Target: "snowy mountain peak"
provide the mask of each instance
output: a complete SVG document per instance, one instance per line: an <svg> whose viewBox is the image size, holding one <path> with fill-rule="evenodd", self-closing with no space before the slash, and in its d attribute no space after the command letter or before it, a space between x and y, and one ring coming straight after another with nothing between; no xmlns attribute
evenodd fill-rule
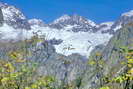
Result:
<svg viewBox="0 0 133 89"><path fill-rule="evenodd" d="M42 27L47 25L40 19L31 19L27 21L29 22L28 23L32 26L37 25L37 26L41 26Z"/></svg>
<svg viewBox="0 0 133 89"><path fill-rule="evenodd" d="M130 11L122 14L122 16L126 16L130 17L133 16L133 10Z"/></svg>
<svg viewBox="0 0 133 89"><path fill-rule="evenodd" d="M76 14L70 16L68 15L64 15L59 18L52 23L53 24L63 23L66 22L64 23L70 22L72 23L68 23L69 25L74 24L88 24L94 26L96 25L94 22L83 17Z"/></svg>
<svg viewBox="0 0 133 89"><path fill-rule="evenodd" d="M26 19L26 17L22 14L24 13L20 12L21 11L13 6L9 5L5 3L0 3L0 8L1 6L4 17L4 20L10 20L14 21L15 20L14 16L17 15L17 18Z"/></svg>
<svg viewBox="0 0 133 89"><path fill-rule="evenodd" d="M63 22L63 21L71 19L72 18L68 15L64 15L54 21L53 24L60 23L58 22Z"/></svg>
<svg viewBox="0 0 133 89"><path fill-rule="evenodd" d="M14 28L29 29L30 29L30 26L27 21L26 18L20 10L13 6L9 5L5 3L0 3L0 7L2 10L4 21L6 24L12 26Z"/></svg>
<svg viewBox="0 0 133 89"><path fill-rule="evenodd" d="M81 21L83 23L88 24L94 26L96 26L96 24L92 21L83 17L76 14L72 16L71 16L74 21L76 21L80 22Z"/></svg>
<svg viewBox="0 0 133 89"><path fill-rule="evenodd" d="M50 27L58 29L64 29L70 27L72 28L70 29L74 32L80 32L78 31L86 32L94 30L93 29L96 25L94 22L83 17L75 14L76 15L70 15L72 16L66 15L62 16L58 19L53 22L54 23L49 24Z"/></svg>

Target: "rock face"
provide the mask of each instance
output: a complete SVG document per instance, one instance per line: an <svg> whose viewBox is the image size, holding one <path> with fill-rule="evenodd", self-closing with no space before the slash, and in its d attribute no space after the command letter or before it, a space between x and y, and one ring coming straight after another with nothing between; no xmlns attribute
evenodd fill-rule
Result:
<svg viewBox="0 0 133 89"><path fill-rule="evenodd" d="M40 76L43 75L49 75L54 76L57 80L56 87L60 87L67 84L72 84L76 87L77 85L76 84L77 80L81 79L82 75L85 73L86 67L86 63L85 63L87 59L84 57L78 54L73 54L69 56L66 56L56 53L54 48L51 44L51 42L47 41L46 41L42 43L35 47L35 48L29 45L29 49L32 53L33 54L35 55L30 57L29 56L29 60L31 59L36 61L39 62L40 62L40 67L38 69L38 73Z"/></svg>
<svg viewBox="0 0 133 89"><path fill-rule="evenodd" d="M87 68L86 61L87 61L86 57L84 57L78 54L73 54L69 56L66 56L56 53L53 46L52 47L51 43L46 44L48 45L44 44L43 44L37 47L38 52L37 52L36 57L33 58L31 59L35 59L36 61L39 61L40 61L41 65L38 69L38 74L41 75L50 75L55 77L57 81L55 85L57 88L58 89L59 87L63 87L65 85L70 84L68 85L72 85L76 88L78 86L78 82L80 82ZM41 48L41 49L38 48L42 47ZM36 60L36 58L37 57L37 60Z"/></svg>
<svg viewBox="0 0 133 89"><path fill-rule="evenodd" d="M98 30L96 31L101 31L103 33L108 33L112 34L113 29L112 31L111 28L113 24L114 26L114 22L107 22L103 23L99 24L99 25L96 29Z"/></svg>
<svg viewBox="0 0 133 89"><path fill-rule="evenodd" d="M0 27L2 25L4 21L3 18L3 14L1 8L0 9Z"/></svg>
<svg viewBox="0 0 133 89"><path fill-rule="evenodd" d="M81 59L83 59L82 56L75 54L67 57L59 54L54 53L56 54L51 55L47 61L40 67L38 73L41 75L48 75L55 76L55 77L58 81L57 85L55 86L60 86L61 84L61 87L64 82L64 85L69 84L74 84L72 85L76 86L76 80L80 78L81 78L84 73L86 69L86 66L83 60Z"/></svg>
<svg viewBox="0 0 133 89"><path fill-rule="evenodd" d="M47 41L39 43L35 44L37 45L32 45L32 43L25 43L21 44L19 43L20 42L0 43L0 54L1 58L6 59L7 59L7 53L13 50L19 49L20 45L26 44L27 51L29 51L31 52L29 53L33 55L28 55L26 57L27 60L31 60L36 62L38 63L39 61L39 66L37 72L37 74L41 76L42 75L46 75L53 76L55 77L57 81L55 85L57 88L58 89L60 88L58 87L64 86L62 85L73 84L76 88L77 84L77 81L81 81L82 77L82 76L85 72L86 68L86 64L85 64L87 59L84 57L78 54L73 54L69 56L66 56L56 53L54 46L51 45L51 42Z"/></svg>
<svg viewBox="0 0 133 89"><path fill-rule="evenodd" d="M109 67L107 68L110 69L110 67L114 65L119 64L117 63L123 59L125 58L121 55L120 51L121 49L119 48L124 47L132 48L133 40L133 27L132 23L128 23L130 24L125 25L122 29L116 32L114 36L110 41L103 51L103 59L107 60L109 65L111 66Z"/></svg>
<svg viewBox="0 0 133 89"><path fill-rule="evenodd" d="M96 49L92 52L92 56L95 52L101 52L102 54L102 60L103 58L106 62L106 66L105 64L103 71L103 74L110 74L112 72L116 73L124 67L121 65L120 64L120 60L121 62L124 58L125 57L121 54L120 50L121 52L121 47L125 47L132 48L133 42L133 24L131 23L130 23L126 25L122 28L116 32L107 45L108 46L101 46L101 45L96 47ZM99 82L100 77L97 77L97 74L93 71L96 71L95 67L89 67L88 65L88 68L82 80L83 85L81 85L81 89L89 89L93 87L94 89L98 89L98 86L100 86L98 80ZM112 70L113 69L115 70ZM120 86L119 87L120 89Z"/></svg>

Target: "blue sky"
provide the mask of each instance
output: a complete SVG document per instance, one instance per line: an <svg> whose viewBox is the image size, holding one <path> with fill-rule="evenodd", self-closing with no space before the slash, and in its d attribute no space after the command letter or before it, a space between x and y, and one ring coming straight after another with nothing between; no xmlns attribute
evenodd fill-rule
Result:
<svg viewBox="0 0 133 89"><path fill-rule="evenodd" d="M113 21L119 18L120 14L124 12L126 12L133 9L133 0L0 0L9 4L15 5L17 7L22 10L22 11L30 20L30 18L34 18L43 19L46 23L51 22L57 18L65 14L70 14L68 15L76 14L80 15L92 20L97 23L99 23L109 21Z"/></svg>

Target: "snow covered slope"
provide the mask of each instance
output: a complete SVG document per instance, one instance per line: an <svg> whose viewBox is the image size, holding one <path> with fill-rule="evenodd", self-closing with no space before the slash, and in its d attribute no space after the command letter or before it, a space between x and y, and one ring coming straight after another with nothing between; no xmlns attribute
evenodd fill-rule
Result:
<svg viewBox="0 0 133 89"><path fill-rule="evenodd" d="M91 50L95 48L95 46L99 45L100 44L106 44L112 35L108 34L103 34L99 32L95 33L89 32L76 32L76 33L72 31L67 31L72 27L65 28L60 30L56 29L52 29L48 27L32 27L32 30L30 30L26 32L25 33L26 38L28 36L30 36L31 38L33 32L38 32L38 34L43 35L45 34L47 40L55 39L59 40L60 39L63 41L60 44L56 45L54 45L56 49L57 52L62 54L69 55L73 53L78 53L83 55L84 56L89 56L89 54L91 51Z"/></svg>
<svg viewBox="0 0 133 89"><path fill-rule="evenodd" d="M43 35L45 35L47 40L57 39L58 40L62 40L62 42L60 44L56 45L54 45L56 49L56 52L66 55L69 55L73 53L78 53L84 56L89 56L89 54L91 51L91 50L95 48L95 46L99 45L100 44L106 44L106 42L110 39L111 35L107 34L103 34L98 32L97 33L87 32L76 32L76 33L72 31L67 31L70 29L69 27L64 29L59 30L57 29L52 29L48 27L45 27L33 26L31 30L19 29L15 29L12 27L6 24L5 24L1 27L0 28L0 39L4 41L13 40L19 40L27 38L31 38L34 35L33 32L37 32L40 36Z"/></svg>
<svg viewBox="0 0 133 89"><path fill-rule="evenodd" d="M2 27L0 27L0 41L17 41L15 40L19 41L17 40L22 40L23 38L22 30L23 31L22 29L15 29L11 26L8 25L4 23Z"/></svg>

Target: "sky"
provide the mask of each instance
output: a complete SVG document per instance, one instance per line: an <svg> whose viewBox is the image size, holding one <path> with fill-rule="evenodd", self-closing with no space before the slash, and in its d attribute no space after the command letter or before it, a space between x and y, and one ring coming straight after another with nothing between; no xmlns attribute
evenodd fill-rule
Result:
<svg viewBox="0 0 133 89"><path fill-rule="evenodd" d="M1 1L15 6L21 10L28 19L34 18L41 19L45 22L48 23L49 23L63 15L66 14L70 15L77 14L93 21L97 23L100 23L110 21L114 21L118 19L122 13L127 12L133 9L133 0L0 0Z"/></svg>

